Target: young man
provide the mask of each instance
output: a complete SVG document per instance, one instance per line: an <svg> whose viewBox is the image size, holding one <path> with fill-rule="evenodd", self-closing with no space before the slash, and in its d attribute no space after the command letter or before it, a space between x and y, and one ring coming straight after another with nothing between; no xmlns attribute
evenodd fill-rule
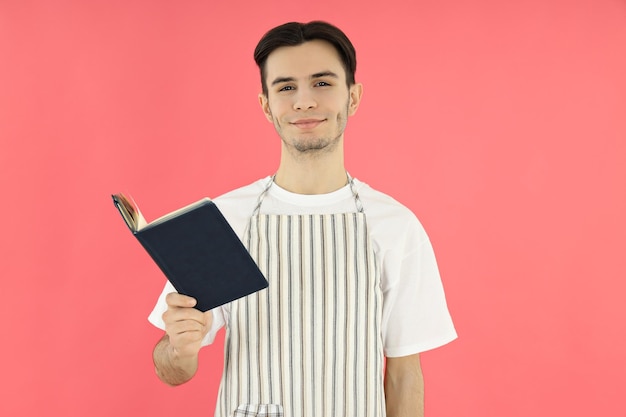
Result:
<svg viewBox="0 0 626 417"><path fill-rule="evenodd" d="M412 212L391 198L350 177L344 167L343 140L347 120L359 107L363 87L354 80L356 64L354 47L338 28L323 22L288 23L270 30L259 42L254 55L261 72L262 92L259 96L260 107L282 140L280 164L275 174L213 200L242 239L270 283L269 288L204 314L192 308L196 300L176 293L168 283L149 319L166 333L156 346L153 355L158 376L169 385L178 385L192 378L198 367L199 348L212 342L219 328L226 326L224 371L215 416L362 417L423 416L423 381L418 353L445 344L456 337L429 239Z"/></svg>

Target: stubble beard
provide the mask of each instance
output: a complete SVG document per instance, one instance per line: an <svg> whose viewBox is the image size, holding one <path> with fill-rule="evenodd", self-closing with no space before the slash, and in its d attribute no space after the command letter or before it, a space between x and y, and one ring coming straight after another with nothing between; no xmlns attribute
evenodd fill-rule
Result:
<svg viewBox="0 0 626 417"><path fill-rule="evenodd" d="M340 140L341 135L334 137L323 137L307 139L300 139L294 138L290 143L294 150L301 154L311 154L325 152L332 152L337 146ZM283 138L283 142L286 142Z"/></svg>
<svg viewBox="0 0 626 417"><path fill-rule="evenodd" d="M286 138L285 134L276 119L274 121L275 128L286 148L295 156L310 156L321 155L333 152L339 146L347 123L348 107L347 103L345 111L337 115L336 122L337 128L335 132L323 137L312 137L300 138L298 137Z"/></svg>

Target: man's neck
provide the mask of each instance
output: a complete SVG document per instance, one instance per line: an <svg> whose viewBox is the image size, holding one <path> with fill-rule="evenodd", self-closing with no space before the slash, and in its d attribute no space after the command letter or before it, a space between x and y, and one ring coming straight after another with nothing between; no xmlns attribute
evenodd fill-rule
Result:
<svg viewBox="0 0 626 417"><path fill-rule="evenodd" d="M294 158L283 150L280 165L276 173L275 182L282 188L294 193L303 194L323 194L335 191L346 185L348 180L346 171L344 166L343 153L343 149L338 149L324 156L318 155L311 157L304 157Z"/></svg>

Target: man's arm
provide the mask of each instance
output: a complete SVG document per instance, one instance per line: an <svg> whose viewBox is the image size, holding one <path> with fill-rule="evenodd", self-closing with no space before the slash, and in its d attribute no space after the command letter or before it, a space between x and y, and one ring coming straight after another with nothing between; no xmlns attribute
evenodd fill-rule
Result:
<svg viewBox="0 0 626 417"><path fill-rule="evenodd" d="M385 388L386 408L388 417L424 417L424 384L419 354L415 354L407 356L392 358L387 358L386 365L384 388Z"/></svg>
<svg viewBox="0 0 626 417"><path fill-rule="evenodd" d="M166 301L168 305L168 309L163 315L166 333L155 346L153 353L153 359L158 377L167 384L174 386L185 383L195 375L198 367L198 355L203 338L208 332L212 323L212 313L208 311L204 313L192 308L196 302L193 298L175 293L167 294Z"/></svg>

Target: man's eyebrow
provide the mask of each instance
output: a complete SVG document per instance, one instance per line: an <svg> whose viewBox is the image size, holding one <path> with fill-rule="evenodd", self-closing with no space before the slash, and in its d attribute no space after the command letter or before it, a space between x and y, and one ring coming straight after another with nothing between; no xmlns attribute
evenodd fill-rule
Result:
<svg viewBox="0 0 626 417"><path fill-rule="evenodd" d="M277 84L288 82L292 82L296 80L295 79L294 77L279 77L275 79L274 79L271 84L273 86Z"/></svg>
<svg viewBox="0 0 626 417"><path fill-rule="evenodd" d="M312 74L309 78L312 79L322 78L324 77L339 78L339 76L335 73L331 71L323 71L321 72ZM278 77L273 80L271 84L272 86L283 83L290 82L294 82L296 78L292 77Z"/></svg>
<svg viewBox="0 0 626 417"><path fill-rule="evenodd" d="M335 73L331 71L325 71L313 74L312 74L310 78L313 79L327 77L335 78L339 78L339 76Z"/></svg>

